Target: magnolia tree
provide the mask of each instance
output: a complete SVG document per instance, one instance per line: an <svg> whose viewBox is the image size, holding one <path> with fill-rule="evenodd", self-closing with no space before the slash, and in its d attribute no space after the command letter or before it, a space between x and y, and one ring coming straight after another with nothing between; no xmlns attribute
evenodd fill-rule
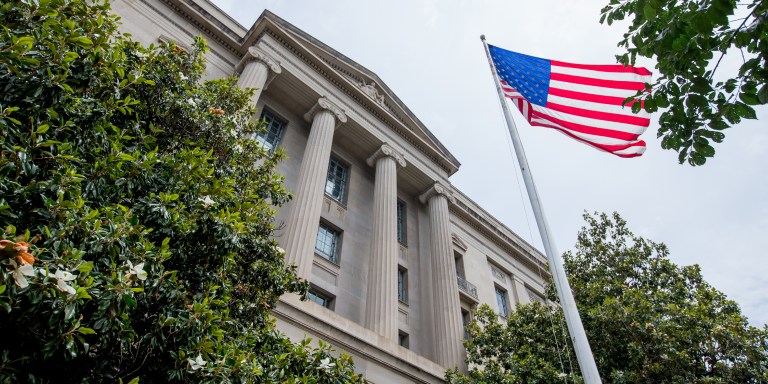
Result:
<svg viewBox="0 0 768 384"><path fill-rule="evenodd" d="M251 91L238 89L234 79L203 81L205 42L198 38L190 52L174 45L144 47L117 33L117 21L107 5L85 0L42 0L34 2L3 2L0 8L0 267L3 276L0 282L0 382L316 382L321 383L360 382L349 357L332 358L328 347L310 348L308 340L295 345L277 331L269 313L284 292L306 293L307 286L284 261L284 254L273 239L275 209L290 198L274 168L284 153L271 153L250 138L260 128L252 122Z"/></svg>
<svg viewBox="0 0 768 384"><path fill-rule="evenodd" d="M584 215L588 225L580 231L575 251L564 254L565 266L602 380L608 383L768 383L768 328L760 329L750 326L737 305L703 280L698 266L678 266L669 261L667 246L634 235L619 214ZM447 373L448 383L581 383L576 358L567 335L564 318L560 307L535 304L519 305L503 323L491 308L484 306L476 312L476 321L468 328L470 337L465 342L470 370L466 375L453 370ZM550 285L548 292L549 300L556 301L556 294Z"/></svg>

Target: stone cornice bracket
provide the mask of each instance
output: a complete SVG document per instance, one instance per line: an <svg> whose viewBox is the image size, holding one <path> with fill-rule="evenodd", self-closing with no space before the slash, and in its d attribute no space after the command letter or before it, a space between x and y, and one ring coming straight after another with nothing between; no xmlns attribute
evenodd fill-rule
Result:
<svg viewBox="0 0 768 384"><path fill-rule="evenodd" d="M311 123L316 113L327 110L333 114L337 118L338 122L337 126L347 122L347 117L345 111L334 103L325 97L321 97L313 107L306 113L305 112L304 118L307 122Z"/></svg>
<svg viewBox="0 0 768 384"><path fill-rule="evenodd" d="M235 73L240 73L245 66L249 63L255 61L262 62L269 68L271 73L276 74L280 74L282 70L279 62L270 56L270 55L260 48L253 46L251 46L235 68Z"/></svg>
<svg viewBox="0 0 768 384"><path fill-rule="evenodd" d="M437 195L444 195L450 203L454 203L455 199L452 192L449 187L438 181L434 183L434 185L420 195L419 199L422 204L426 204L431 198Z"/></svg>
<svg viewBox="0 0 768 384"><path fill-rule="evenodd" d="M390 157L394 159L398 165L402 167L406 167L406 162L402 152L397 150L387 143L384 143L375 153L368 158L366 162L370 166L374 166L379 159L383 157Z"/></svg>

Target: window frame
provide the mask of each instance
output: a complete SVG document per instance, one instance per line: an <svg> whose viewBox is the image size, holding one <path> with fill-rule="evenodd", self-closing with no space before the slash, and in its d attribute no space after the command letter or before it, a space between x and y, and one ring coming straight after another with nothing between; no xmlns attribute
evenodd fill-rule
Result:
<svg viewBox="0 0 768 384"><path fill-rule="evenodd" d="M495 293L497 305L499 312L500 316L506 318L510 315L509 296L507 290L498 286L499 285L494 285L495 289Z"/></svg>
<svg viewBox="0 0 768 384"><path fill-rule="evenodd" d="M335 300L334 296L329 294L324 291L319 289L313 285L311 285L307 293L307 300L322 306L323 307L332 310L334 309ZM316 299L323 300L320 302Z"/></svg>
<svg viewBox="0 0 768 384"><path fill-rule="evenodd" d="M409 337L410 335L406 332L399 330L398 333L398 344L402 347L408 349L410 349L409 344Z"/></svg>
<svg viewBox="0 0 768 384"><path fill-rule="evenodd" d="M256 132L253 138L266 148L271 152L274 152L280 144L284 135L288 121L282 118L270 110L263 107L260 117L259 122L266 122L267 126L265 131ZM269 142L266 140L270 137L271 129L274 124L280 123L279 130L275 136L274 143ZM262 132L266 135L262 137Z"/></svg>
<svg viewBox="0 0 768 384"><path fill-rule="evenodd" d="M397 238L398 242L402 245L407 246L407 205L403 200L397 199L396 207L397 217Z"/></svg>
<svg viewBox="0 0 768 384"><path fill-rule="evenodd" d="M351 170L350 164L331 154L329 161L324 190L325 195L345 206L347 199ZM328 188L331 181L331 166L335 163L345 171L345 173L341 179L343 183L339 191L340 196L334 196L333 192L335 188L329 193Z"/></svg>
<svg viewBox="0 0 768 384"><path fill-rule="evenodd" d="M341 246L343 231L323 220L322 219L318 225L314 253L316 255L337 265L339 264L341 253ZM333 234L333 255L327 255L323 249L318 249L318 242L320 238L320 232L322 229Z"/></svg>
<svg viewBox="0 0 768 384"><path fill-rule="evenodd" d="M398 292L397 290L398 298L398 302L408 305L408 270L402 266L398 265L397 278Z"/></svg>

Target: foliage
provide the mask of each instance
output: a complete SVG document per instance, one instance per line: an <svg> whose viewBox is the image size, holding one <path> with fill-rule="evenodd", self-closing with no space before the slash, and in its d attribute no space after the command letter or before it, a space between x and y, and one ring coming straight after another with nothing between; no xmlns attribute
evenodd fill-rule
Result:
<svg viewBox="0 0 768 384"><path fill-rule="evenodd" d="M614 383L768 383L768 327L761 329L750 326L737 305L703 280L698 266L678 266L669 261L667 246L633 235L620 215L584 215L588 225L579 232L575 253L565 253L565 266L602 379ZM475 322L469 327L470 339L465 341L471 370L467 376L449 370L449 383L526 383L581 382L575 355L565 335L565 323L561 308L534 303L518 306L504 324L488 306L478 309ZM550 300L557 300L551 285L548 291Z"/></svg>
<svg viewBox="0 0 768 384"><path fill-rule="evenodd" d="M329 347L312 348L307 340L295 345L277 331L269 313L284 292L306 293L307 286L283 260L284 253L273 239L275 209L290 199L275 168L284 155L281 151L271 153L251 138L260 127L252 121L251 90L239 90L234 79L203 81L205 41L197 39L190 53L172 44L144 47L117 32L117 18L110 13L108 4L82 0L4 1L0 6L0 171L0 330L0 382L214 382L306 382L321 383L360 382L349 357L331 358Z"/></svg>
<svg viewBox="0 0 768 384"><path fill-rule="evenodd" d="M738 123L743 119L757 119L753 106L768 104L768 0L751 0L741 3L734 0L611 0L609 5L602 9L601 24L631 18L633 22L618 45L627 51L616 58L623 64L634 64L638 56L656 58L656 68L659 74L649 95L643 95L645 108L649 113L666 107L659 119L660 127L657 137L662 137L662 148L678 151L680 164L685 161L694 166L703 164L716 153L712 144L724 141L724 130ZM737 73L716 74L724 55L739 51L743 62Z"/></svg>

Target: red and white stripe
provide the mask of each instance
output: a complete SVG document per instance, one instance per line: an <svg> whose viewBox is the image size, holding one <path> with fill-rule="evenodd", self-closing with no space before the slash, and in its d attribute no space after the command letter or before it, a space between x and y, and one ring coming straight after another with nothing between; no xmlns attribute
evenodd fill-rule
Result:
<svg viewBox="0 0 768 384"><path fill-rule="evenodd" d="M645 68L626 67L619 65L591 65L573 64L551 60L551 70L549 90L545 107L530 103L518 92L501 79L501 85L506 96L512 100L531 125L553 128L571 137L601 150L609 152L621 157L639 157L645 150L645 142L638 138L650 124L649 114L643 109L637 114L632 113L630 103L622 107L622 103L627 97L635 95L637 91L645 89L645 83L651 83L651 73Z"/></svg>

